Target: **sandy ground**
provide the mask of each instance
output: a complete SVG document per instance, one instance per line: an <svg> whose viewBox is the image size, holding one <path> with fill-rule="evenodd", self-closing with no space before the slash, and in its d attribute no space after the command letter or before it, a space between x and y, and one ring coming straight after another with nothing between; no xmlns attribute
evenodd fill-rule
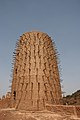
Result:
<svg viewBox="0 0 80 120"><path fill-rule="evenodd" d="M35 111L37 112L31 111L32 112L28 111L17 111L14 109L0 109L0 120L80 120L80 118L76 118L76 116L72 116L62 115L56 114L52 112L46 111L39 111L41 112Z"/></svg>

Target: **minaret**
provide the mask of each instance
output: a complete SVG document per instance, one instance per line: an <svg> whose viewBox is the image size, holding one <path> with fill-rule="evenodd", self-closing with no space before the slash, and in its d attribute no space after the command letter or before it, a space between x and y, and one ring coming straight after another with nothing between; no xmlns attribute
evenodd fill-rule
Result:
<svg viewBox="0 0 80 120"><path fill-rule="evenodd" d="M31 110L44 110L47 103L48 104L61 104L62 95L61 90L60 79L58 67L56 52L54 45L54 44L51 39L46 33L33 31L34 32L28 32L23 34L20 38L17 44L17 48L15 54L15 59L13 73L12 87L11 94L12 107L15 107L16 109Z"/></svg>

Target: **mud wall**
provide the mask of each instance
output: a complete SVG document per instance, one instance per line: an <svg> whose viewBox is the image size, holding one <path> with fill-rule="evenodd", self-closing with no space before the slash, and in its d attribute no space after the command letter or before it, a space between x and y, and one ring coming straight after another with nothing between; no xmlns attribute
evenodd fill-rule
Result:
<svg viewBox="0 0 80 120"><path fill-rule="evenodd" d="M76 117L80 117L80 106L76 106L66 105L46 105L46 109L49 111L57 113L63 115L63 114L66 115L75 115Z"/></svg>

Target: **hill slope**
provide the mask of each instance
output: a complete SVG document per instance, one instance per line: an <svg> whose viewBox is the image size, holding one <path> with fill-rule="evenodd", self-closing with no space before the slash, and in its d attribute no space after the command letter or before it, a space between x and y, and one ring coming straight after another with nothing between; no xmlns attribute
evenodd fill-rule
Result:
<svg viewBox="0 0 80 120"><path fill-rule="evenodd" d="M80 90L77 90L76 92L71 95L67 95L66 97L63 97L63 102L64 104L73 105L80 105Z"/></svg>

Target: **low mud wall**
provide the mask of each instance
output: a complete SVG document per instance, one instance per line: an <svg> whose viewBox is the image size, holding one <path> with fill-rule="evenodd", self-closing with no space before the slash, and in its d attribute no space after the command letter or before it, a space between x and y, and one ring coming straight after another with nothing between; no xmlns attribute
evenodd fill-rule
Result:
<svg viewBox="0 0 80 120"><path fill-rule="evenodd" d="M69 115L75 115L76 117L80 117L80 106L76 106L68 105L46 105L46 109L49 111L63 115L63 114L66 115L64 114Z"/></svg>
<svg viewBox="0 0 80 120"><path fill-rule="evenodd" d="M62 115L73 115L77 117L80 117L80 105L75 106L69 105L46 105L46 109L49 111ZM10 103L11 105L10 98L8 98L0 100L0 109L3 108L10 108Z"/></svg>
<svg viewBox="0 0 80 120"><path fill-rule="evenodd" d="M10 98L7 98L0 100L0 108L9 108L10 106Z"/></svg>

